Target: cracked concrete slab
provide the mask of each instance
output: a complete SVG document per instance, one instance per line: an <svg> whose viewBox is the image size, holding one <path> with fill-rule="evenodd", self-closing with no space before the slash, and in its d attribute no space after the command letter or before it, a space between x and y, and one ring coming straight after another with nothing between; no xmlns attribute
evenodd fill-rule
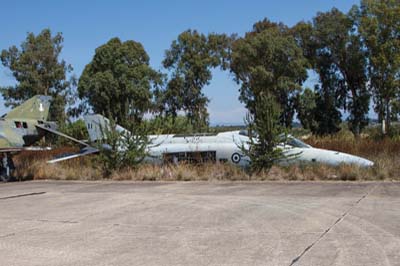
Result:
<svg viewBox="0 0 400 266"><path fill-rule="evenodd" d="M400 183L292 182L165 182L65 182L42 181L18 183L0 184L0 238L0 265L223 265L400 265Z"/></svg>

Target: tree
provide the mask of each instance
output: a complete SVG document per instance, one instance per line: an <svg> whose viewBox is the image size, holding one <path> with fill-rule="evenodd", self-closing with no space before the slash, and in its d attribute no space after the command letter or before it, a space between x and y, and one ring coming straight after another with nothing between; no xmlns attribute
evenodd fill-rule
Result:
<svg viewBox="0 0 400 266"><path fill-rule="evenodd" d="M79 140L84 140L89 139L89 137L87 129L84 121L80 119L73 122L65 123L60 124L58 128L59 131L62 132L67 135ZM70 141L70 140L67 139L62 137L58 137L58 142L60 145L64 145Z"/></svg>
<svg viewBox="0 0 400 266"><path fill-rule="evenodd" d="M335 102L335 96L328 94L332 91L327 90L323 91L319 85L316 85L314 91L308 88L307 88L299 95L297 100L296 107L298 113L298 117L302 125L306 129L310 129L313 134L320 135L334 134L340 130L341 114L336 107Z"/></svg>
<svg viewBox="0 0 400 266"><path fill-rule="evenodd" d="M244 102L249 112L247 120L250 136L249 148L242 151L251 159L251 171L268 170L275 162L284 158L283 150L277 147L282 140L281 135L285 127L290 127L293 119L295 99L301 88L302 83L307 77L306 69L307 63L300 49L293 38L289 33L288 28L282 24L273 23L266 19L255 24L251 32L246 33L245 37L237 39L233 44L230 69L235 76L235 80L240 86L240 101ZM256 137L250 135L254 132L256 133Z"/></svg>
<svg viewBox="0 0 400 266"><path fill-rule="evenodd" d="M151 108L152 93L151 89L159 85L162 82L161 75L150 67L149 62L149 57L141 44L131 40L122 43L119 38L112 38L111 40L96 49L95 54L92 60L85 68L79 80L78 87L79 97L87 102L96 113L104 114L113 119L123 126L128 125L129 120L140 121L145 113Z"/></svg>
<svg viewBox="0 0 400 266"><path fill-rule="evenodd" d="M400 81L399 82L400 72L400 25L399 21L400 13L400 4L398 0L362 0L360 8L360 22L359 31L367 48L369 65L368 72L370 80L370 85L373 91L375 106L375 110L378 114L380 120L384 119L388 128L390 128L391 105L392 105L399 93Z"/></svg>
<svg viewBox="0 0 400 266"><path fill-rule="evenodd" d="M337 133L340 129L341 119L341 114L337 107L336 102L337 97L334 95L332 90L323 90L317 84L314 91L316 91L315 100L316 105L313 113L314 119L314 123L312 123L311 131L317 135L324 135L333 134Z"/></svg>
<svg viewBox="0 0 400 266"><path fill-rule="evenodd" d="M267 94L262 93L256 97L254 105L255 113L248 113L247 120L246 122L248 127L250 143L248 143L249 147L241 147L244 154L250 158L250 170L253 172L259 172L263 170L269 170L273 164L285 157L281 148L278 148L278 144L282 142L282 138L281 134L285 129L279 124L280 109L279 104L277 104L274 96L267 92Z"/></svg>
<svg viewBox="0 0 400 266"><path fill-rule="evenodd" d="M231 71L234 73L236 82L241 83L240 92L240 101L244 103L251 114L256 113L256 98L262 93L268 93L274 96L282 111L280 117L281 123L287 127L291 126L294 113L294 105L296 96L301 89L301 85L307 76L306 68L307 62L303 55L302 51L297 45L293 37L288 32L282 24L276 24L265 20L254 25L253 31L246 33L245 37L237 40L233 43L231 59Z"/></svg>
<svg viewBox="0 0 400 266"><path fill-rule="evenodd" d="M149 129L151 134L156 134L154 135L163 134L189 134L193 132L192 125L186 116L179 115L175 117L171 115L164 116L156 116L151 119L145 121Z"/></svg>
<svg viewBox="0 0 400 266"><path fill-rule="evenodd" d="M61 33L52 36L50 29L44 29L40 34L36 35L32 32L28 33L26 39L21 45L19 50L15 45L1 52L1 60L3 65L10 70L17 83L15 86L1 87L0 91L5 101L6 106L16 106L37 94L48 95L52 96L53 100L50 111L50 119L61 122L65 120L65 107L69 99L70 92L75 83L74 77L67 78L68 73L72 72L72 66L59 59L60 54L62 50L63 37Z"/></svg>
<svg viewBox="0 0 400 266"><path fill-rule="evenodd" d="M296 107L298 114L297 113L298 117L304 129L311 129L309 130L316 128L316 123L314 113L315 115L316 107L316 95L314 91L308 88L307 88L300 94L299 94L296 105Z"/></svg>
<svg viewBox="0 0 400 266"><path fill-rule="evenodd" d="M183 100L184 96L182 94L181 88L183 88L183 80L177 77L172 79L168 82L165 90L160 90L156 91L155 96L157 108L161 118L163 114L166 117L172 117L173 121L178 116L178 112L183 108Z"/></svg>
<svg viewBox="0 0 400 266"><path fill-rule="evenodd" d="M350 128L354 135L358 136L363 128L368 124L368 119L369 101L370 97L367 88L367 76L366 70L367 64L365 50L363 46L359 35L357 31L356 22L359 19L357 13L352 10L349 15L345 14L334 8L330 12L319 13L314 19L315 38L317 42L317 68L328 67L331 69L331 73L326 78L336 80L332 83L337 87L331 87L330 90L337 90L336 95L341 98L338 104L342 106L350 112L349 121ZM318 69L317 72L322 72ZM326 62L320 62L322 60Z"/></svg>
<svg viewBox="0 0 400 266"><path fill-rule="evenodd" d="M350 113L348 120L351 131L358 136L363 128L368 124L368 115L370 95L367 86L367 64L365 50L357 30L358 13L353 9L346 15L334 7L331 11L317 14L312 23L301 22L291 29L299 45L303 48L303 52L309 61L313 70L317 72L319 76L320 82L317 92L321 92L319 99L326 103L330 102L329 106L320 105L332 112L338 113L340 111L334 109L342 108ZM336 128L335 123L327 123L333 126L332 130L330 129L322 130L326 132L335 132ZM317 121L317 123L325 123L325 121ZM328 97L332 98L328 102ZM325 119L322 114L321 119Z"/></svg>
<svg viewBox="0 0 400 266"><path fill-rule="evenodd" d="M99 142L98 145L100 152L98 159L100 163L104 176L109 176L115 171L126 168L135 169L143 161L147 154L147 145L149 144L148 131L146 124L142 122L130 121L126 123L126 130L118 130L116 122L111 118L108 123L101 129L104 139Z"/></svg>
<svg viewBox="0 0 400 266"><path fill-rule="evenodd" d="M195 30L188 30L181 33L178 37L171 45L170 49L166 51L163 63L164 67L172 72L164 94L164 102L166 113L176 117L179 110L183 110L186 114L190 122L193 126L195 130L202 130L208 126L208 118L207 105L209 100L202 91L203 87L209 84L212 77L211 69L219 66L224 69L227 67L228 50L230 38L225 35L211 34L207 36L199 33Z"/></svg>

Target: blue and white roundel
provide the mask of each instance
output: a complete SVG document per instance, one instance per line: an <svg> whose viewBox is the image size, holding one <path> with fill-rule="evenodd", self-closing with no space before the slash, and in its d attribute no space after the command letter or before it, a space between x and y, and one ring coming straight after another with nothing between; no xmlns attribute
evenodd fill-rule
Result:
<svg viewBox="0 0 400 266"><path fill-rule="evenodd" d="M241 155L237 153L233 153L231 157L232 162L236 164L239 163L241 159Z"/></svg>

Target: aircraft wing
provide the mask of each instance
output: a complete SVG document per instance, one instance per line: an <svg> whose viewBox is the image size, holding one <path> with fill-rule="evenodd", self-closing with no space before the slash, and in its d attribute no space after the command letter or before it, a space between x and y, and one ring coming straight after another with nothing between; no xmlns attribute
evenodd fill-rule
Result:
<svg viewBox="0 0 400 266"><path fill-rule="evenodd" d="M99 149L95 148L91 146L87 143L67 135L52 128L47 127L43 125L36 125L36 127L40 130L60 136L70 140L84 147L80 152L72 154L68 154L59 156L58 157L48 161L46 162L51 164L76 158L85 156L99 152Z"/></svg>
<svg viewBox="0 0 400 266"><path fill-rule="evenodd" d="M15 153L23 151L47 151L51 150L51 147L38 147L31 146L27 147L14 147L0 148L0 153Z"/></svg>
<svg viewBox="0 0 400 266"><path fill-rule="evenodd" d="M80 157L86 156L92 154L97 153L100 151L97 149L89 146L84 148L79 152L74 154L70 154L63 156L47 161L47 163L51 164L56 163L67 160Z"/></svg>
<svg viewBox="0 0 400 266"><path fill-rule="evenodd" d="M43 131L47 132L63 137L81 145L82 146L86 147L90 147L90 145L89 144L82 141L74 138L56 130L51 128L46 127L42 125L36 125L36 126L39 130L43 130Z"/></svg>

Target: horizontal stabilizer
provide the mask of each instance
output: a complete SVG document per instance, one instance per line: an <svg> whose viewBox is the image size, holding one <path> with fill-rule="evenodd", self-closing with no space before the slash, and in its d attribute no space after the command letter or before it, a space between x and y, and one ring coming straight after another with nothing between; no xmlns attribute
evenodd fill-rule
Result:
<svg viewBox="0 0 400 266"><path fill-rule="evenodd" d="M46 125L39 125L39 124L35 126L40 130L44 130L43 131L47 132L63 137L81 145L86 147L90 147L88 146L90 145L80 140L74 138L56 130L45 126Z"/></svg>
<svg viewBox="0 0 400 266"><path fill-rule="evenodd" d="M98 149L91 147L87 147L83 149L78 153L72 154L67 154L69 155L59 157L51 160L47 161L47 163L52 164L68 160L85 156L92 154L98 153L99 151Z"/></svg>
<svg viewBox="0 0 400 266"><path fill-rule="evenodd" d="M50 151L51 149L51 147L40 147L30 146L28 147L17 147L13 148L13 147L4 148L0 148L0 153L17 153L23 151Z"/></svg>

